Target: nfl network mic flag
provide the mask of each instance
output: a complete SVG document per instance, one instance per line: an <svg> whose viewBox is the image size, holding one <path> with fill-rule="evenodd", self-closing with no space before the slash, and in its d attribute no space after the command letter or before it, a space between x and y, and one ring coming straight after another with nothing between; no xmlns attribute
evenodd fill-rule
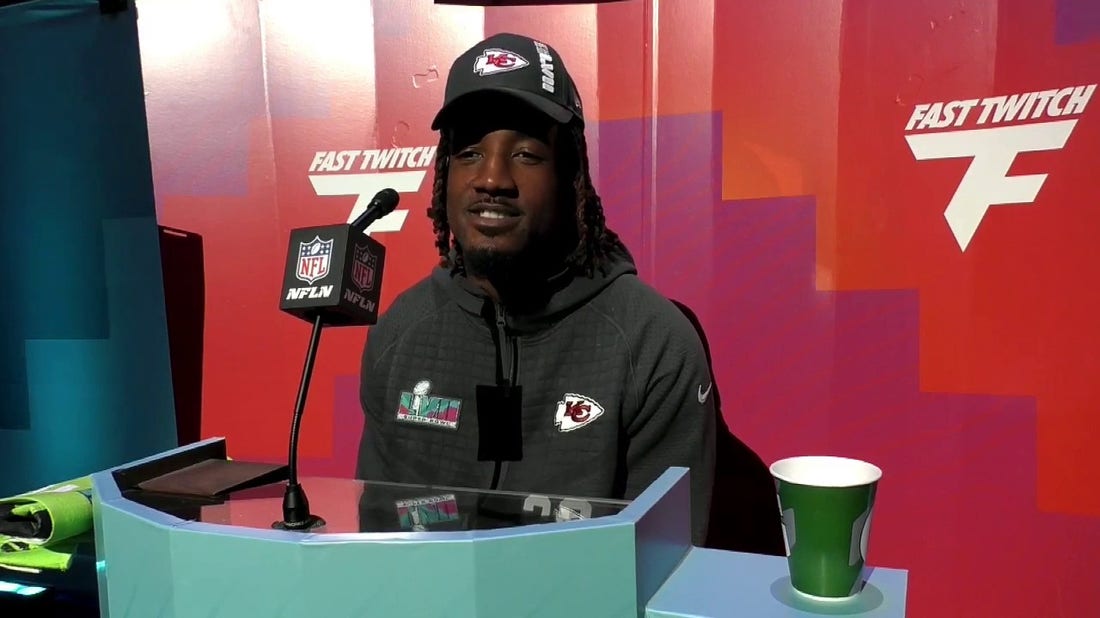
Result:
<svg viewBox="0 0 1100 618"><path fill-rule="evenodd" d="M347 224L340 224L296 229L291 231L281 295L280 309L310 322L319 311L324 316L323 324L333 326L370 325L377 321L385 252L383 245Z"/></svg>

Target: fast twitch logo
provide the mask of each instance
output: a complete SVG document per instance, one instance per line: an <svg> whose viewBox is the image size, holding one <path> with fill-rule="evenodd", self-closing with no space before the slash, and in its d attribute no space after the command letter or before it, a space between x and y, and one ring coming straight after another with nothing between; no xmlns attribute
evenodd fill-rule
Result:
<svg viewBox="0 0 1100 618"><path fill-rule="evenodd" d="M965 252L991 205L1028 204L1035 200L1048 174L1007 176L1018 153L1062 149L1096 89L1096 84L984 98L919 104L914 107L906 127L905 138L916 160L943 159L969 157L971 162L944 211L944 217L961 250Z"/></svg>
<svg viewBox="0 0 1100 618"><path fill-rule="evenodd" d="M317 196L357 196L347 219L348 224L353 222L366 208L373 196L382 189L389 187L401 193L415 193L419 191L428 169L434 166L436 146L411 147L363 150L317 151L309 167L309 177ZM368 226L367 233L401 231L409 210L400 209Z"/></svg>

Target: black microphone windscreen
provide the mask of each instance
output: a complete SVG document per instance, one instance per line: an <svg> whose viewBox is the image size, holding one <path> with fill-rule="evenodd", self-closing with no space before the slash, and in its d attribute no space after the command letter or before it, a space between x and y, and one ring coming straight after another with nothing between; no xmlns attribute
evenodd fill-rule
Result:
<svg viewBox="0 0 1100 618"><path fill-rule="evenodd" d="M388 214L394 210L398 204L400 199L399 193L392 188L385 188L377 193L375 197L372 201L378 204L380 217Z"/></svg>
<svg viewBox="0 0 1100 618"><path fill-rule="evenodd" d="M364 210L352 223L352 227L356 230L362 232L374 222L391 213L396 207L400 200L400 196L398 192L392 188L386 188L376 193Z"/></svg>

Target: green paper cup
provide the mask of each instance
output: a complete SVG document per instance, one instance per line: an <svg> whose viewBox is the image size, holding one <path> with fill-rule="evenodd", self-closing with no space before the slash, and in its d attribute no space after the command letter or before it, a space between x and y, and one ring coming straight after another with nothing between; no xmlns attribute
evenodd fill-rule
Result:
<svg viewBox="0 0 1100 618"><path fill-rule="evenodd" d="M878 482L882 475L881 469L867 462L849 458L822 456L804 456L784 459L773 463L770 470L776 484L791 582L795 591L820 600L843 600L857 595L863 586L863 568L867 553L872 514Z"/></svg>

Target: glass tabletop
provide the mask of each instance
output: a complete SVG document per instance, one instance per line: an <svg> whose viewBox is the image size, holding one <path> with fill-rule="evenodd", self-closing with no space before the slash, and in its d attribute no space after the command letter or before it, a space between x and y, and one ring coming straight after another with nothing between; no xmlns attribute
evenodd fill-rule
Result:
<svg viewBox="0 0 1100 618"><path fill-rule="evenodd" d="M453 531L485 530L602 517L616 514L628 505L628 501L394 483L318 477L300 479L309 500L312 513L325 520L326 526L314 529L314 533ZM285 483L280 482L230 493L222 498L205 498L155 493L134 489L122 492L125 498L187 521L268 529L281 517Z"/></svg>

